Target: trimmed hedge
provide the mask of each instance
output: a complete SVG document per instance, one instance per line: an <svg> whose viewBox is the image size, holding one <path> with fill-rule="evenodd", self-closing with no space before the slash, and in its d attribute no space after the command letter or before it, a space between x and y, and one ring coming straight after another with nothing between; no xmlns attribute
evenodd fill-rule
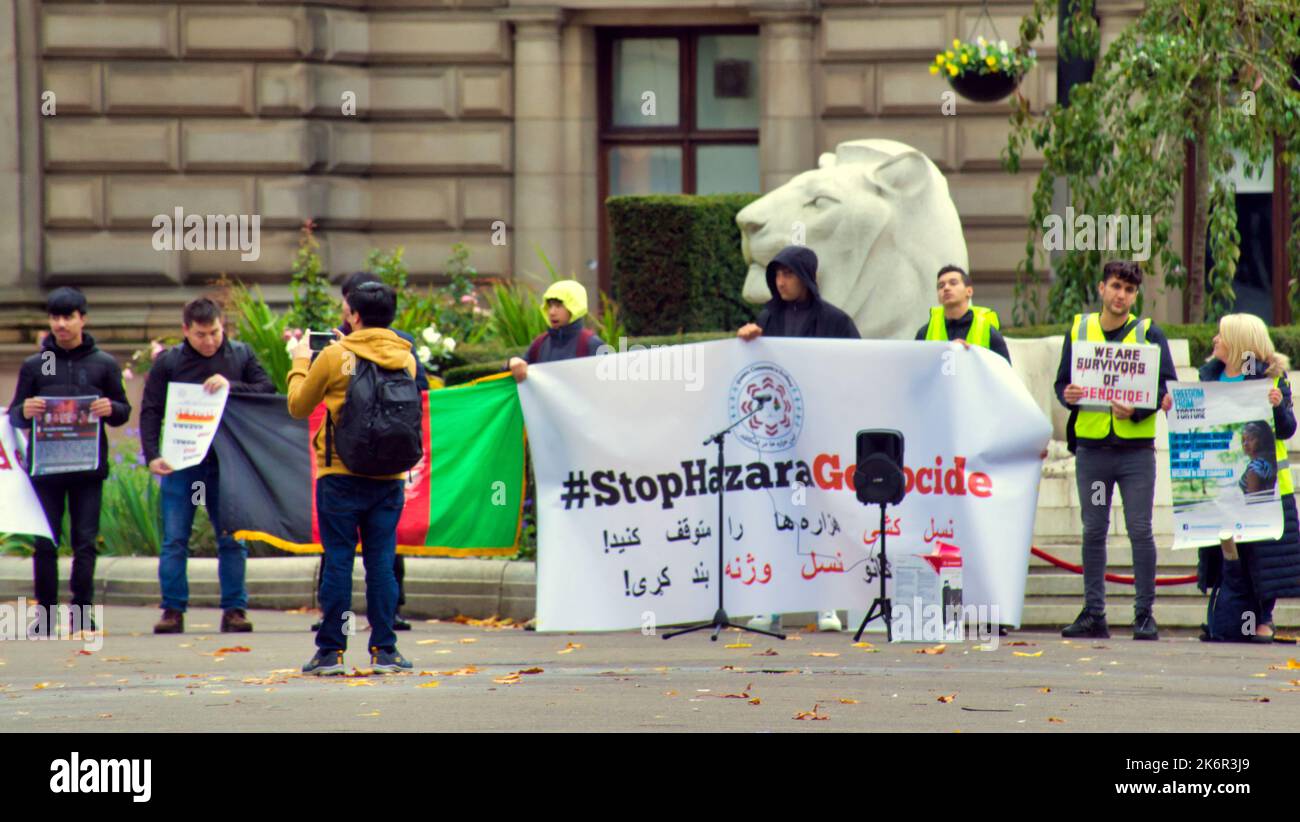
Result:
<svg viewBox="0 0 1300 822"><path fill-rule="evenodd" d="M1174 324L1160 326L1169 339L1188 339L1190 364L1198 367L1211 356L1213 348L1213 338L1218 332L1218 323ZM1270 326L1269 333L1276 349L1290 357L1294 367L1300 365L1300 325ZM1024 338L1063 335L1069 332L1070 324L1060 324L1024 326L1004 329L1002 333L1005 337Z"/></svg>
<svg viewBox="0 0 1300 822"><path fill-rule="evenodd" d="M527 347L509 348L491 348L487 346L474 346L471 351L462 352L465 346L457 349L457 353L463 353L468 362L464 365L448 369L443 376L446 386L458 385L500 372L510 356L523 356ZM640 345L645 347L656 346L689 344L733 337L735 330L725 331L710 331L668 335L627 338L627 346ZM618 348L618 341L605 341L612 346Z"/></svg>
<svg viewBox="0 0 1300 822"><path fill-rule="evenodd" d="M756 194L729 194L721 195L654 195L609 197L606 202L611 242L612 291L630 335L670 334L723 328L735 329L752 320L757 312L741 296L747 268L741 250L741 233L735 221L736 213L760 196Z"/></svg>

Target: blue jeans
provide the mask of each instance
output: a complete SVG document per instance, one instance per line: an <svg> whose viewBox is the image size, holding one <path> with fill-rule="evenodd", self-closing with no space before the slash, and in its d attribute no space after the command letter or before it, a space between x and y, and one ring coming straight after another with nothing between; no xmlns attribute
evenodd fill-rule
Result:
<svg viewBox="0 0 1300 822"><path fill-rule="evenodd" d="M223 534L219 516L219 471L215 456L210 455L202 464L178 470L161 478L161 508L163 524L163 540L159 565L159 574L163 608L184 612L187 606L189 591L186 566L197 499L204 503L217 538L218 558L218 572L222 610L247 608L247 592L245 581L247 548L227 534Z"/></svg>
<svg viewBox="0 0 1300 822"><path fill-rule="evenodd" d="M316 491L318 523L323 552L320 604L323 612L322 623L316 639L317 648L326 651L346 651L348 639L343 630L350 622L345 615L351 611L352 591L352 573L357 545L360 540L366 580L366 614L371 627L369 647L395 651L396 639L392 626L397 606L398 589L394 569L396 550L396 530L404 505L403 480L388 480L346 475L328 475L318 478Z"/></svg>

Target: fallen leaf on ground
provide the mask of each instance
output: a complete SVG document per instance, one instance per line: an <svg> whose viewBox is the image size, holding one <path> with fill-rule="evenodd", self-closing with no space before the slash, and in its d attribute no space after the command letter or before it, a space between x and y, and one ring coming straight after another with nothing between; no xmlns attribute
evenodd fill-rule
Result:
<svg viewBox="0 0 1300 822"><path fill-rule="evenodd" d="M416 686L419 688L437 688L440 684L440 680L433 680Z"/></svg>
<svg viewBox="0 0 1300 822"><path fill-rule="evenodd" d="M516 684L522 680L518 673L512 673L501 677L495 678L491 681L498 684Z"/></svg>
<svg viewBox="0 0 1300 822"><path fill-rule="evenodd" d="M478 642L477 638L462 638L457 641L461 644L470 644Z"/></svg>
<svg viewBox="0 0 1300 822"><path fill-rule="evenodd" d="M437 644L441 641L437 639L425 639L417 641L417 645L428 645Z"/></svg>
<svg viewBox="0 0 1300 822"><path fill-rule="evenodd" d="M829 716L819 712L820 705L816 703L811 711L800 711L792 717L796 720L811 720L815 721L822 720L828 720Z"/></svg>
<svg viewBox="0 0 1300 822"><path fill-rule="evenodd" d="M752 682L745 687L741 693L714 694L710 693L704 694L707 696L728 699L751 699L752 696L749 692L752 687Z"/></svg>
<svg viewBox="0 0 1300 822"><path fill-rule="evenodd" d="M741 649L753 647L751 643L734 643L725 645L725 648L730 649Z"/></svg>
<svg viewBox="0 0 1300 822"><path fill-rule="evenodd" d="M1055 717L1049 717L1047 722L1054 724L1064 724L1065 720L1061 718Z"/></svg>
<svg viewBox="0 0 1300 822"><path fill-rule="evenodd" d="M368 680L358 679L359 680L347 683L347 687L367 686L371 686L374 684Z"/></svg>
<svg viewBox="0 0 1300 822"><path fill-rule="evenodd" d="M534 675L543 673L545 669L538 667L531 667L533 668L523 669L517 672L520 674L525 675Z"/></svg>
<svg viewBox="0 0 1300 822"><path fill-rule="evenodd" d="M953 702L956 699L957 693L946 695L942 695L937 698L938 702L946 704Z"/></svg>
<svg viewBox="0 0 1300 822"><path fill-rule="evenodd" d="M501 618L495 615L481 619L468 617L464 615L459 615L452 620L456 623L476 627L482 627L491 630L499 630L511 628L516 629L522 629L524 623L518 622L512 618Z"/></svg>
<svg viewBox="0 0 1300 822"><path fill-rule="evenodd" d="M837 657L841 655L836 652L813 652L809 655L816 657Z"/></svg>
<svg viewBox="0 0 1300 822"><path fill-rule="evenodd" d="M677 696L679 693L675 690L671 690L664 692L664 696Z"/></svg>
<svg viewBox="0 0 1300 822"><path fill-rule="evenodd" d="M1052 689L1049 687L1043 687L1039 689L1040 692L1046 694L1046 693L1050 693Z"/></svg>
<svg viewBox="0 0 1300 822"><path fill-rule="evenodd" d="M1023 646L1030 646L1031 643L1021 640L1018 640L1007 643L1010 646L1016 647Z"/></svg>
<svg viewBox="0 0 1300 822"><path fill-rule="evenodd" d="M748 700L748 703L752 705L757 705L761 704L761 699L757 697L753 697Z"/></svg>
<svg viewBox="0 0 1300 822"><path fill-rule="evenodd" d="M850 704L860 704L859 700L848 698L839 698L838 701L841 704L849 705Z"/></svg>
<svg viewBox="0 0 1300 822"><path fill-rule="evenodd" d="M871 642L861 641L853 643L851 647L858 648L869 648L874 647Z"/></svg>
<svg viewBox="0 0 1300 822"><path fill-rule="evenodd" d="M927 648L915 649L914 653L930 655L936 655L943 654L946 650L946 644L942 644Z"/></svg>
<svg viewBox="0 0 1300 822"><path fill-rule="evenodd" d="M754 653L753 655L758 656L775 656L780 655L773 648L769 648L763 651Z"/></svg>
<svg viewBox="0 0 1300 822"><path fill-rule="evenodd" d="M479 673L479 669L473 665L469 665L459 669L443 672L443 676L467 676Z"/></svg>
<svg viewBox="0 0 1300 822"><path fill-rule="evenodd" d="M220 648L213 654L249 653L250 649L244 646L234 646L232 647Z"/></svg>
<svg viewBox="0 0 1300 822"><path fill-rule="evenodd" d="M1042 650L1032 653L1019 651L1013 652L1013 656L1024 657L1038 657L1042 656L1043 652Z"/></svg>
<svg viewBox="0 0 1300 822"><path fill-rule="evenodd" d="M584 647L581 643L567 642L565 648L558 651L557 654L567 654Z"/></svg>
<svg viewBox="0 0 1300 822"><path fill-rule="evenodd" d="M93 655L92 652L82 649L81 649L76 652L77 655L88 656Z"/></svg>
<svg viewBox="0 0 1300 822"><path fill-rule="evenodd" d="M112 717L112 713L101 713L97 715L99 719L106 719Z"/></svg>
<svg viewBox="0 0 1300 822"><path fill-rule="evenodd" d="M377 717L381 715L379 711L376 710L371 712L362 714L358 714L359 717Z"/></svg>

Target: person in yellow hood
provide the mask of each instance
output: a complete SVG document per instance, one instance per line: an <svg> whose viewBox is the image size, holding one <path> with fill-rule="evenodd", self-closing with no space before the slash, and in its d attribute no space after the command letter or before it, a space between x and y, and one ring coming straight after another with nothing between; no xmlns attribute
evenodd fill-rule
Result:
<svg viewBox="0 0 1300 822"><path fill-rule="evenodd" d="M582 320L588 313L586 289L577 280L560 280L551 284L544 294L541 311L548 324L548 330L534 339L524 357L512 357L507 365L518 383L526 379L528 365L593 355L604 343L591 329L584 327Z"/></svg>
<svg viewBox="0 0 1300 822"><path fill-rule="evenodd" d="M351 583L356 544L360 541L366 573L367 616L370 623L370 667L378 672L399 672L413 667L397 650L393 622L397 604L397 587L394 571L397 526L404 506L404 473L385 476L362 476L349 471L335 447L327 454L323 426L313 442L317 458L316 508L323 555L320 594L323 619L316 637L317 653L303 668L304 674L335 675L344 673L343 658L348 642L344 632L345 616L351 609ZM292 368L288 378L288 411L294 418L306 418L323 401L332 420L339 420L353 374L358 372L357 359L367 360L388 371L405 370L411 377L410 389L414 391L415 361L408 343L388 328L397 310L394 290L379 283L364 283L351 291L344 304L344 318L352 331L339 342L325 347L313 362L306 338L294 351Z"/></svg>

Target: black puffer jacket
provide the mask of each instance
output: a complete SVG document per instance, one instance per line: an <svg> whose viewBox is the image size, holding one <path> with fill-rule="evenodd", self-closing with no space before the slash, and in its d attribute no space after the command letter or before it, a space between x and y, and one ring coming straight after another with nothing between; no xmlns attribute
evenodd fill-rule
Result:
<svg viewBox="0 0 1300 822"><path fill-rule="evenodd" d="M813 250L800 246L787 246L773 257L766 268L766 278L772 298L762 310L757 320L764 336L781 337L803 337L860 339L860 334L854 322L844 311L822 299L816 281L818 261ZM788 302L782 299L776 287L776 271L778 266L784 266L795 272L803 282L808 292L806 299L798 302Z"/></svg>
<svg viewBox="0 0 1300 822"><path fill-rule="evenodd" d="M113 356L98 349L92 335L83 332L82 344L69 351L57 346L53 335L46 335L40 352L26 359L21 366L15 393L8 410L11 425L16 429L29 431L32 423L23 416L22 405L25 400L37 396L92 396L109 398L113 412L102 422L115 427L124 425L130 417L131 409L124 387L120 368ZM108 476L108 444L105 426L100 425L99 467L94 471L57 475L60 480L95 477L102 479ZM53 361L53 368L45 367L45 363ZM39 483L42 478L38 477L33 480Z"/></svg>
<svg viewBox="0 0 1300 822"><path fill-rule="evenodd" d="M1294 493L1282 496L1284 530L1281 539L1242 543L1240 552L1256 594L1261 599L1272 599L1284 597L1300 597L1300 522ZM1297 421L1292 408L1292 392L1285 375L1278 386L1282 394L1282 401L1273 409L1275 430L1278 438L1289 439L1297 431ZM1217 575L1216 563L1222 557L1219 548L1202 549L1200 575L1212 579ZM1223 362L1215 359L1202 366L1199 373L1201 381L1218 382L1224 368ZM1246 375L1247 380L1272 379L1265 374Z"/></svg>

